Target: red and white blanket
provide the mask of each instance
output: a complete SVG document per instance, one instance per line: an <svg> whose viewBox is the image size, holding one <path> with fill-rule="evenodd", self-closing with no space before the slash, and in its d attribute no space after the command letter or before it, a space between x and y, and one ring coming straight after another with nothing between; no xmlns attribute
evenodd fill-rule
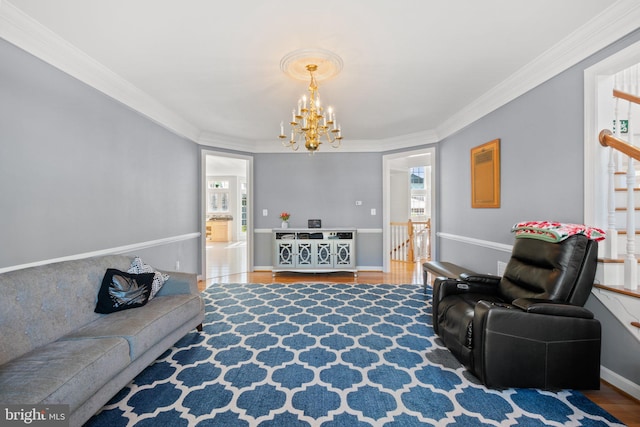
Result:
<svg viewBox="0 0 640 427"><path fill-rule="evenodd" d="M577 234L581 234L592 240L600 241L605 239L606 234L602 229L579 224L571 224L547 221L527 221L518 223L513 226L511 231L516 233L516 238L533 238L555 243L562 241L571 236Z"/></svg>

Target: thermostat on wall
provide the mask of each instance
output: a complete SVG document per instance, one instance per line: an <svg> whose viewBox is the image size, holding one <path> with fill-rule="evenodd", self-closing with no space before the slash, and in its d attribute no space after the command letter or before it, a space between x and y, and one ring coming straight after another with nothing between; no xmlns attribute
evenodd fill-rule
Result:
<svg viewBox="0 0 640 427"><path fill-rule="evenodd" d="M319 219L309 219L308 222L308 228L321 228L321 220Z"/></svg>

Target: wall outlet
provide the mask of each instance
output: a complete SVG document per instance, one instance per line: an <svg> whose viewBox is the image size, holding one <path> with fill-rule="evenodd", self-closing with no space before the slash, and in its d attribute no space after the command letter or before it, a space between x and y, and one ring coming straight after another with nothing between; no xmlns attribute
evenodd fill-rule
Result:
<svg viewBox="0 0 640 427"><path fill-rule="evenodd" d="M178 271L180 270L180 261L177 260L175 264L175 270Z"/></svg>
<svg viewBox="0 0 640 427"><path fill-rule="evenodd" d="M355 204L356 206L360 206L362 205L362 201L356 201Z"/></svg>
<svg viewBox="0 0 640 427"><path fill-rule="evenodd" d="M497 275L499 276L503 276L505 270L507 265L507 263L499 261L497 263Z"/></svg>

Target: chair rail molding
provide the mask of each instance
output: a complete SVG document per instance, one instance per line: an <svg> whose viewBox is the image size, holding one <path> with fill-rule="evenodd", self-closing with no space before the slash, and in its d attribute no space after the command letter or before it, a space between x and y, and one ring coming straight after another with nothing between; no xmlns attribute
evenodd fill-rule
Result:
<svg viewBox="0 0 640 427"><path fill-rule="evenodd" d="M463 243L470 244L499 251L505 252L511 254L513 247L512 245L505 244L484 240L442 232L438 232L436 236L443 239L455 241Z"/></svg>
<svg viewBox="0 0 640 427"><path fill-rule="evenodd" d="M39 266L63 261L76 260L98 256L118 254L122 254L158 246L199 238L201 235L200 231L191 233L138 243L100 250L51 259L32 262L23 264L0 268L0 274L7 272L26 268Z"/></svg>

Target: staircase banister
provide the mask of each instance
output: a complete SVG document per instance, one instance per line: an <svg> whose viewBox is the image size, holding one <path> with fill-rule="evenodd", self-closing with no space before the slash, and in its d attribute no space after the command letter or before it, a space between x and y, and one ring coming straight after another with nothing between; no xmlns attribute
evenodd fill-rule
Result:
<svg viewBox="0 0 640 427"><path fill-rule="evenodd" d="M618 90L614 89L613 92L613 96L622 99L626 100L633 103L638 104L640 105L640 97L639 97L635 95L631 94Z"/></svg>
<svg viewBox="0 0 640 427"><path fill-rule="evenodd" d="M599 134L599 141L602 146L608 146L621 152L628 156L632 157L636 160L640 161L640 149L634 146L629 144L625 141L615 137L611 131L607 129L603 129Z"/></svg>

